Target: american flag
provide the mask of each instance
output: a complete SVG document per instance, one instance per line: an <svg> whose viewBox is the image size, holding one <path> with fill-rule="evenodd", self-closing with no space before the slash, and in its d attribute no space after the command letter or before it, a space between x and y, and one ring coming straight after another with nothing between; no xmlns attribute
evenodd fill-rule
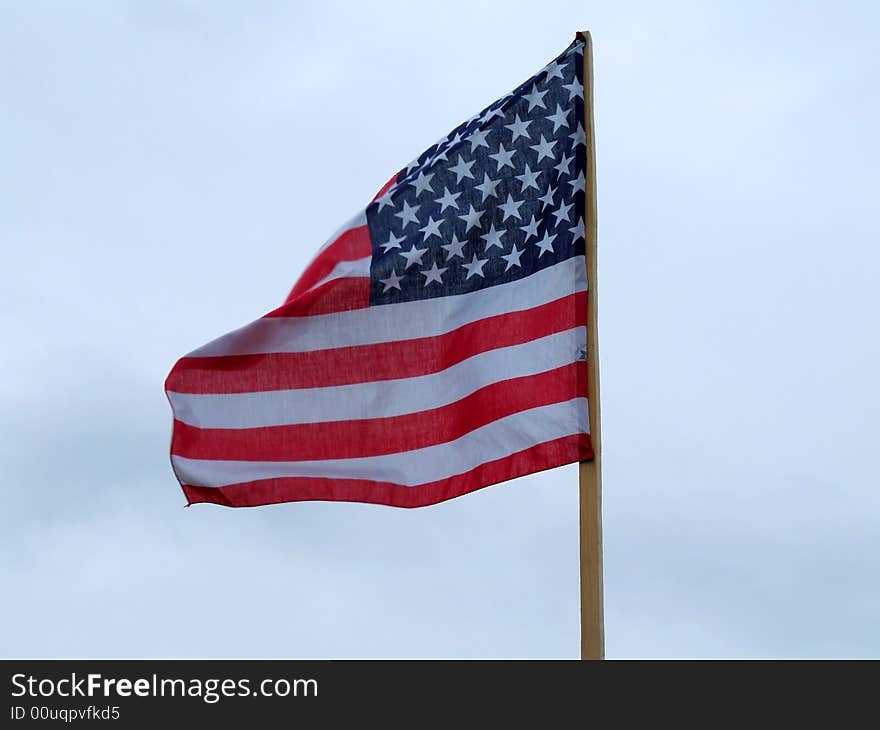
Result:
<svg viewBox="0 0 880 730"><path fill-rule="evenodd" d="M583 41L579 38L545 68L439 140L388 182L370 204L332 236L300 277L282 306L254 322L209 343L179 360L169 375L165 386L174 414L171 462L189 503L210 502L231 506L250 506L300 500L345 500L411 507L433 504L497 482L593 457L587 413L585 211L586 138L583 123Z"/></svg>

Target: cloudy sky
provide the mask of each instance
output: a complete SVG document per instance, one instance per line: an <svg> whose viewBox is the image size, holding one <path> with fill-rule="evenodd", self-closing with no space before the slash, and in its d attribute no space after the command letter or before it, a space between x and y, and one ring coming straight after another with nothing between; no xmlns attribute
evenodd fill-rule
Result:
<svg viewBox="0 0 880 730"><path fill-rule="evenodd" d="M0 358L0 655L46 657L574 657L578 653L577 467L560 468L417 511L356 504L305 503L239 510L186 503L167 463L171 418L162 383L177 357L277 306L317 247L397 170L440 136L542 67L584 27L594 31L596 82L607 651L610 657L763 657L880 656L880 495L878 491L880 194L877 10L873 3L647 2L240 3L182 1L53 2L1 0L0 5L0 283L4 344Z"/></svg>

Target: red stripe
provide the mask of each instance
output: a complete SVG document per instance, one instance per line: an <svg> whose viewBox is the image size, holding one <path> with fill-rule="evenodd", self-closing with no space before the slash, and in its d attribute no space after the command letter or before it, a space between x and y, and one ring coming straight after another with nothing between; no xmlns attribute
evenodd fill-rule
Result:
<svg viewBox="0 0 880 730"><path fill-rule="evenodd" d="M383 195L398 181L399 173L396 173L393 177L386 182L374 197L372 202L374 202Z"/></svg>
<svg viewBox="0 0 880 730"><path fill-rule="evenodd" d="M529 409L588 396L586 362L581 361L539 374L504 380L484 387L453 403L433 409L391 417L239 429L201 429L180 421L174 423L172 453L186 458L253 461L296 461L352 458L404 452L451 441L498 419Z"/></svg>
<svg viewBox="0 0 880 730"><path fill-rule="evenodd" d="M285 317L308 316L365 308L369 306L370 287L370 277L341 277L327 282L298 296L294 300L284 304Z"/></svg>
<svg viewBox="0 0 880 730"><path fill-rule="evenodd" d="M181 484L189 504L207 502L234 507L242 507L311 500L362 502L409 508L431 505L498 483L539 471L593 458L590 436L586 434L576 434L549 441L500 459L485 463L468 472L445 479L413 487L367 480L314 478L281 478L262 480L214 488Z"/></svg>
<svg viewBox="0 0 880 730"><path fill-rule="evenodd" d="M310 289L331 273L336 265L342 261L352 261L365 258L371 255L372 249L368 226L364 225L347 230L318 254L297 281L285 302L289 302Z"/></svg>
<svg viewBox="0 0 880 730"><path fill-rule="evenodd" d="M166 389L183 393L236 393L331 386L411 377L439 372L477 354L496 348L515 345L586 324L586 292L580 292L531 309L503 314L470 323L443 335L393 342L299 353L274 353L270 354L183 358L175 365L166 382Z"/></svg>

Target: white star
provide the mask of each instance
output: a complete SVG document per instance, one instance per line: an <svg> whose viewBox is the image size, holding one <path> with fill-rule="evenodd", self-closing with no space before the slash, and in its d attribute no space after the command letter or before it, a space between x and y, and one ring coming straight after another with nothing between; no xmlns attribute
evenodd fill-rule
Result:
<svg viewBox="0 0 880 730"><path fill-rule="evenodd" d="M546 119L553 122L554 124L553 132L556 133L561 125L568 127L567 117L569 112L563 110L561 106L557 103L556 112L552 115L548 115Z"/></svg>
<svg viewBox="0 0 880 730"><path fill-rule="evenodd" d="M471 153L473 154L476 149L482 146L489 147L489 145L486 141L486 137L490 130L475 129L466 139L465 141L469 142L471 146Z"/></svg>
<svg viewBox="0 0 880 730"><path fill-rule="evenodd" d="M407 251L400 251L399 255L403 256L406 260L405 270L416 264L421 265L422 261L421 260L428 249L426 248L417 249L414 245Z"/></svg>
<svg viewBox="0 0 880 730"><path fill-rule="evenodd" d="M471 228L481 228L481 218L485 215L485 211L478 211L471 204L469 212L459 216L458 217L465 222L465 233L466 235Z"/></svg>
<svg viewBox="0 0 880 730"><path fill-rule="evenodd" d="M572 196L576 191L585 191L585 179L583 171L579 171L579 174L577 178L566 183L572 187Z"/></svg>
<svg viewBox="0 0 880 730"><path fill-rule="evenodd" d="M449 160L447 154L449 150L445 145L446 141L445 138L442 142L437 145L437 148L431 157L431 162L445 161Z"/></svg>
<svg viewBox="0 0 880 730"><path fill-rule="evenodd" d="M442 214L447 207L453 207L458 208L456 200L462 193L453 193L446 188L444 188L444 195L436 200L435 202L441 206L440 213Z"/></svg>
<svg viewBox="0 0 880 730"><path fill-rule="evenodd" d="M480 190L483 197L483 201L490 197L496 197L496 189L501 181L500 179L493 180L489 178L488 173L484 173L484 181L479 185L475 185L474 188Z"/></svg>
<svg viewBox="0 0 880 730"><path fill-rule="evenodd" d="M585 227L583 218L580 218L571 226L570 231L573 235L573 239L572 243L576 242L579 239L584 239L584 233Z"/></svg>
<svg viewBox="0 0 880 730"><path fill-rule="evenodd" d="M418 224L418 219L416 215L420 205L412 207L405 201L403 201L403 206L401 212L395 213L394 215L402 219L402 228L405 228L409 223L413 222Z"/></svg>
<svg viewBox="0 0 880 730"><path fill-rule="evenodd" d="M394 288L401 290L400 282L405 276L398 276L394 270L393 270L388 278L379 280L384 286L382 294Z"/></svg>
<svg viewBox="0 0 880 730"><path fill-rule="evenodd" d="M583 99L583 85L575 78L572 83L568 84L564 84L561 86L568 91L569 95L569 102L576 96Z"/></svg>
<svg viewBox="0 0 880 730"><path fill-rule="evenodd" d="M525 251L518 249L515 244L510 253L500 256L507 261L507 266L505 267L505 271L509 270L513 266L521 267L520 262L521 255Z"/></svg>
<svg viewBox="0 0 880 730"><path fill-rule="evenodd" d="M468 269L468 273L466 277L466 280L470 278L474 275L484 277L482 270L483 266L488 262L488 259L478 260L476 254L474 254L471 262L467 262L463 263L463 266Z"/></svg>
<svg viewBox="0 0 880 730"><path fill-rule="evenodd" d="M573 148L576 148L580 144L585 144L585 133L583 128L579 122L577 129L571 134L569 136L573 141Z"/></svg>
<svg viewBox="0 0 880 730"><path fill-rule="evenodd" d="M538 91L536 86L534 86L532 91L529 95L524 95L524 99L529 102L529 108L528 110L530 113L535 106L546 109L546 107L543 102L543 96L546 95L547 91Z"/></svg>
<svg viewBox="0 0 880 730"><path fill-rule="evenodd" d="M417 177L408 184L416 188L416 196L420 195L424 190L428 190L433 193L433 191L430 186L430 181L434 174L432 173L426 175L424 171L420 171Z"/></svg>
<svg viewBox="0 0 880 730"><path fill-rule="evenodd" d="M556 143L555 141L549 142L545 139L543 133L540 137L539 144L531 145L530 148L538 152L537 163L539 163L545 157L553 159L552 150Z"/></svg>
<svg viewBox="0 0 880 730"><path fill-rule="evenodd" d="M396 248L400 248L400 243L405 240L405 236L395 237L393 233L389 229L389 238L387 242L383 244L380 244L384 250L383 252L386 253L391 250Z"/></svg>
<svg viewBox="0 0 880 730"><path fill-rule="evenodd" d="M523 205L524 201L515 202L510 193L508 196L506 203L497 206L504 211L504 215L502 219L502 223L506 221L509 217L513 216L520 219L519 208Z"/></svg>
<svg viewBox="0 0 880 730"><path fill-rule="evenodd" d="M535 216L533 214L531 221L525 226L521 226L520 229L526 232L526 236L525 240L527 241L529 237L533 235L537 236L538 223Z"/></svg>
<svg viewBox="0 0 880 730"><path fill-rule="evenodd" d="M504 230L500 231L496 231L494 227L494 223L492 223L489 231L480 237L486 242L485 249L486 253L492 246L496 246L503 250L504 246L501 240L501 236L508 232Z"/></svg>
<svg viewBox="0 0 880 730"><path fill-rule="evenodd" d="M560 175L567 175L569 172L570 165L574 158L570 156L564 154L560 162L553 168L558 171Z"/></svg>
<svg viewBox="0 0 880 730"><path fill-rule="evenodd" d="M544 196L537 198L546 206L551 206L555 205L553 198L558 190L552 188L548 185L547 191L545 192Z"/></svg>
<svg viewBox="0 0 880 730"><path fill-rule="evenodd" d="M552 212L551 214L556 217L557 221L556 225L559 225L564 219L567 223L569 220L569 212L573 205L572 203L564 204L561 202L558 209Z"/></svg>
<svg viewBox="0 0 880 730"><path fill-rule="evenodd" d="M432 281L434 281L442 285L442 274L447 271L447 267L442 268L438 268L435 260L430 269L423 270L419 273L427 277L424 286L428 286Z"/></svg>
<svg viewBox="0 0 880 730"><path fill-rule="evenodd" d="M490 155L489 156L496 160L497 166L497 170L499 171L505 167L503 166L509 166L513 168L512 158L516 151L517 150L506 150L503 144L499 144L499 153Z"/></svg>
<svg viewBox="0 0 880 730"><path fill-rule="evenodd" d="M557 78L564 79L562 71L564 65L558 62L554 61L547 65L544 70L547 74L546 80L550 81L549 80L553 78Z"/></svg>
<svg viewBox="0 0 880 730"><path fill-rule="evenodd" d="M552 243L557 234L550 235L549 232L545 232L543 239L533 244L540 248L539 259L545 252L555 253Z"/></svg>
<svg viewBox="0 0 880 730"><path fill-rule="evenodd" d="M521 136L531 139L527 129L532 122L531 120L523 121L520 118L518 114L516 114L514 123L506 125L504 126L512 131L512 142L514 142Z"/></svg>
<svg viewBox="0 0 880 730"><path fill-rule="evenodd" d="M420 229L424 236L423 241L427 241L432 236L436 236L442 239L442 235L439 229L440 224L444 222L443 218L437 221L435 221L431 215L429 218L425 226Z"/></svg>
<svg viewBox="0 0 880 730"><path fill-rule="evenodd" d="M496 116L503 117L504 115L500 108L493 109L487 109L481 117L480 116L479 123L482 125Z"/></svg>
<svg viewBox="0 0 880 730"><path fill-rule="evenodd" d="M457 183L460 184L463 178L468 177L472 179L475 178L471 172L471 168L474 164L474 161L469 162L465 162L463 157L460 154L458 164L449 168L449 170L455 172L457 176Z"/></svg>
<svg viewBox="0 0 880 730"><path fill-rule="evenodd" d="M521 193L531 187L539 189L536 181L542 172L541 170L534 172L530 169L529 165L526 163L523 174L514 176L522 183Z"/></svg>
<svg viewBox="0 0 880 730"><path fill-rule="evenodd" d="M389 206L393 208L394 204L392 200L392 194L395 189L395 185L392 185L382 196L375 201L379 206L377 212L382 210L384 207Z"/></svg>
<svg viewBox="0 0 880 730"><path fill-rule="evenodd" d="M449 147L451 148L459 144L463 140L463 136L460 132L456 132L455 136L449 142Z"/></svg>
<svg viewBox="0 0 880 730"><path fill-rule="evenodd" d="M464 259L462 251L463 247L468 241L459 241L455 233L452 240L449 244L443 244L442 247L447 250L447 260L451 259L456 256Z"/></svg>

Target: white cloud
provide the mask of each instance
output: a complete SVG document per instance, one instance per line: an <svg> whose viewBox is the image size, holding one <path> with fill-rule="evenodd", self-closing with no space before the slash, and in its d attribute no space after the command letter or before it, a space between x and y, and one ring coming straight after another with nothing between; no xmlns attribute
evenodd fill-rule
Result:
<svg viewBox="0 0 880 730"><path fill-rule="evenodd" d="M878 116L873 4L791 9L760 3L586 6L571 2L536 8L533 3L328 4L302 8L277 3L251 15L235 4L159 3L65 9L33 3L0 9L0 86L4 91L0 188L4 353L0 361L0 494L1 649L12 656L574 656L578 649L576 472L572 467L541 474L428 509L408 512L362 505L298 504L238 511L201 506L186 510L166 460L171 418L161 388L177 356L277 305L317 246L398 168L447 130L536 70L568 44L578 27L592 27L596 51L605 476L607 639L609 656L876 656L880 651L878 571L870 557L878 536L873 434L878 411L876 323Z"/></svg>

